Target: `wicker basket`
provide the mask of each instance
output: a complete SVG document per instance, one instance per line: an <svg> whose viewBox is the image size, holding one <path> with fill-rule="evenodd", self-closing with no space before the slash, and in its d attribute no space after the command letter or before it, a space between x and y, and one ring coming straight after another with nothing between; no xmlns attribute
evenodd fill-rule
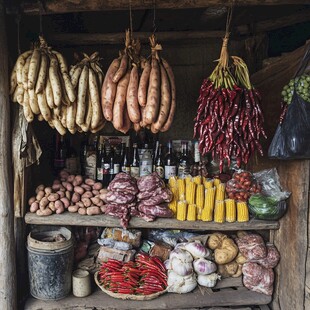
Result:
<svg viewBox="0 0 310 310"><path fill-rule="evenodd" d="M118 299L129 300L139 300L143 301L146 300L150 300L154 299L163 294L167 292L167 289L153 294L147 295L137 295L127 294L115 293L105 289L100 283L99 281L98 272L96 272L94 276L95 281L97 285L102 291L110 296Z"/></svg>

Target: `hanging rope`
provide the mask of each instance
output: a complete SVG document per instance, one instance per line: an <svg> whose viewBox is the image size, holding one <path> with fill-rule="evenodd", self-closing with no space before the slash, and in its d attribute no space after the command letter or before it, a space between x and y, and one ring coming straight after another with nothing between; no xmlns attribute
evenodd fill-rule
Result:
<svg viewBox="0 0 310 310"><path fill-rule="evenodd" d="M38 1L39 11L39 32L40 30L39 35L42 36L43 36L43 20L42 20L43 18L42 17L44 10L42 2L40 0Z"/></svg>
<svg viewBox="0 0 310 310"><path fill-rule="evenodd" d="M20 43L20 25L21 15L18 13L16 16L15 20L17 24L17 48L19 56L21 54Z"/></svg>
<svg viewBox="0 0 310 310"><path fill-rule="evenodd" d="M156 24L156 0L153 0L153 34L155 33L157 29Z"/></svg>
<svg viewBox="0 0 310 310"><path fill-rule="evenodd" d="M129 6L130 22L130 41L132 41L133 31L133 24L132 13L131 0L129 0Z"/></svg>

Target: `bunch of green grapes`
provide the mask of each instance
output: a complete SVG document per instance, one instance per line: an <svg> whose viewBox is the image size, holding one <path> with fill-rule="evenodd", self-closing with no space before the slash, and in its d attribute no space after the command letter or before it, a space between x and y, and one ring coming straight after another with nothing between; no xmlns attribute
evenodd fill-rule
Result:
<svg viewBox="0 0 310 310"><path fill-rule="evenodd" d="M295 78L296 79L291 79L287 85L285 85L281 93L284 102L288 104L292 103L291 102L294 90L294 87L296 87L296 91L299 96L305 101L310 102L310 75L308 74L304 74L300 76Z"/></svg>

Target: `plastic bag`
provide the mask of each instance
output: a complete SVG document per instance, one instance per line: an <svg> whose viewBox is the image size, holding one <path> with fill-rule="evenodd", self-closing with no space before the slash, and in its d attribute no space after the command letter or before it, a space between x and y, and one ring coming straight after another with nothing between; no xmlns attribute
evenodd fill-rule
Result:
<svg viewBox="0 0 310 310"><path fill-rule="evenodd" d="M296 88L299 81L299 77L309 69L308 65L310 61L310 49L308 49L295 76L295 82L293 96L291 102L288 107L287 111L282 123L278 125L277 129L269 148L268 152L268 156L272 158L285 159L305 159L310 158L310 102L305 101L298 93Z"/></svg>
<svg viewBox="0 0 310 310"><path fill-rule="evenodd" d="M262 187L262 194L273 197L277 202L287 199L290 195L291 193L287 191L283 191L283 190L280 183L280 179L278 174L276 168L271 168L273 169L268 169L264 170L254 173L254 176L261 185Z"/></svg>

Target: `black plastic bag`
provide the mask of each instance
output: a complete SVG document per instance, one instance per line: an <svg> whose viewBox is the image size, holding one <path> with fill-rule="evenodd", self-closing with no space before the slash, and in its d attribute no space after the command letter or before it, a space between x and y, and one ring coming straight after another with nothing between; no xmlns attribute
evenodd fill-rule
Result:
<svg viewBox="0 0 310 310"><path fill-rule="evenodd" d="M298 82L298 77L307 71L310 58L310 49L308 49L301 63L301 65L295 76L295 86L292 100L288 107L286 114L282 123L278 125L277 129L269 148L268 152L268 156L272 158L285 159L310 159L310 102L306 102L296 91L296 85Z"/></svg>

